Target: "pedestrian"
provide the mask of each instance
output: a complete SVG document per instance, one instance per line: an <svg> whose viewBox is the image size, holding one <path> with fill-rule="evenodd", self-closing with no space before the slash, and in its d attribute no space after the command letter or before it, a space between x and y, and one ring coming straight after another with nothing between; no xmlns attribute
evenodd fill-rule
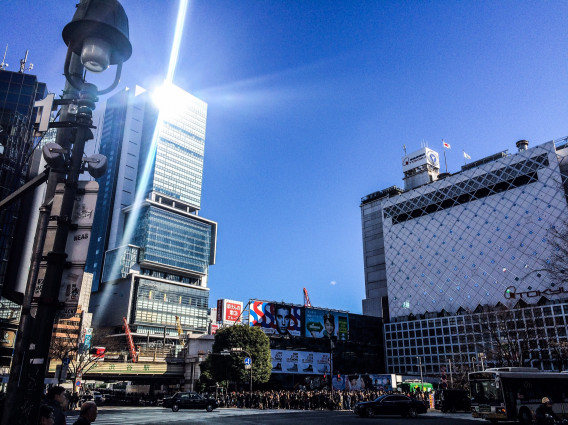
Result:
<svg viewBox="0 0 568 425"><path fill-rule="evenodd" d="M46 404L53 408L54 425L66 425L66 420L64 412L67 408L68 404L68 400L65 393L65 389L61 386L54 386L49 389L46 395Z"/></svg>
<svg viewBox="0 0 568 425"><path fill-rule="evenodd" d="M92 401L87 401L81 406L79 418L72 425L89 425L96 420L97 414L98 412L96 403Z"/></svg>
<svg viewBox="0 0 568 425"><path fill-rule="evenodd" d="M40 418L39 425L54 425L54 411L52 407L44 404L40 406Z"/></svg>
<svg viewBox="0 0 568 425"><path fill-rule="evenodd" d="M557 422L558 418L557 415L553 412L552 405L552 401L547 397L543 397L541 405L536 409L535 413L536 425L547 425L551 423L556 423L551 421L552 419Z"/></svg>

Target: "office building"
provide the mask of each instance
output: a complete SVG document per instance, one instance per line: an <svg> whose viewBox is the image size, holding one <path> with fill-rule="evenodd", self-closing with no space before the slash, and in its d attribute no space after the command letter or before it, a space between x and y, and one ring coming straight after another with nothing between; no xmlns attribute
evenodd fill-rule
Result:
<svg viewBox="0 0 568 425"><path fill-rule="evenodd" d="M11 72L0 68L0 199L3 199L21 187L37 170L39 156L33 156L34 142L34 133L33 126L35 119L34 103L47 95L46 85L38 81L37 76L22 72ZM33 220L33 212L25 208L20 208L21 200L8 206L0 212L0 291L2 295L0 302L0 332L2 336L0 352L0 365L9 365L11 358L15 334L20 315L20 309L17 303L21 303L22 291L16 284L21 270L27 271L27 267L22 267L20 260L26 244L33 235L24 238L29 222ZM25 202L30 201L26 197Z"/></svg>
<svg viewBox="0 0 568 425"><path fill-rule="evenodd" d="M209 290L207 286L208 267L215 262L216 233L217 223L197 215L200 208L207 104L173 85L166 94L169 104L158 109L151 94L138 87L134 91L126 90L113 96L107 103L102 131L100 152L108 157L109 166L107 174L98 180L100 187L89 254L87 271L93 273L93 295L91 301L94 326L121 326L125 317L135 337L179 339L176 323L179 317L183 331L207 333Z"/></svg>
<svg viewBox="0 0 568 425"><path fill-rule="evenodd" d="M510 365L512 361L546 369L555 369L555 347L566 341L565 323L568 303L564 290L545 270L553 259L553 230L564 224L567 208L567 138L529 148L526 141L517 142L518 153L504 151L465 165L456 174L440 173L437 153L425 148L403 158L405 190L393 186L362 198L361 206L365 270L366 297L363 301L363 313L383 317L385 321L385 339L387 370L397 373L418 373L421 366L428 373L440 373L440 368L450 362L461 368L476 368L482 358L485 365ZM517 336L505 351L498 341L511 337L511 330ZM512 317L508 329L500 325L504 317ZM537 344L527 344L533 338Z"/></svg>

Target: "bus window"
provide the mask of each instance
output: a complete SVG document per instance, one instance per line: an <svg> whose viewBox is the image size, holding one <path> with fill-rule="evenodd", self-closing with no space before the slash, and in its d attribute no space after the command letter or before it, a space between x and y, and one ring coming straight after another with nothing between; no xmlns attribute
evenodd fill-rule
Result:
<svg viewBox="0 0 568 425"><path fill-rule="evenodd" d="M470 381L471 396L472 400L478 403L488 403L500 401L501 397L499 396L499 392L496 387L495 381Z"/></svg>

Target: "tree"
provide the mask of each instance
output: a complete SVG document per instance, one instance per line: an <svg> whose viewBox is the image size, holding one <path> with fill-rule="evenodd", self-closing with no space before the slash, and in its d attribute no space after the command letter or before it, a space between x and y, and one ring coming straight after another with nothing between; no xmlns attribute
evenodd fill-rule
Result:
<svg viewBox="0 0 568 425"><path fill-rule="evenodd" d="M58 360L62 362L67 358L69 362L67 372L67 379L71 380L74 382L82 375L87 373L96 365L100 358L90 353L89 349L81 349L77 332L78 327L65 325L65 321L60 321L57 327L51 343L49 355L51 359ZM93 346L108 346L109 329L94 329L91 344ZM77 389L73 386L74 391Z"/></svg>
<svg viewBox="0 0 568 425"><path fill-rule="evenodd" d="M264 383L269 380L272 367L271 362L270 341L261 329L242 325L235 325L217 330L211 354L201 366L203 379L218 382L226 381L249 382L250 372L244 368L245 351L251 354L252 361L252 373L253 383ZM242 352L230 352L235 348L242 348ZM228 351L229 355L221 354Z"/></svg>
<svg viewBox="0 0 568 425"><path fill-rule="evenodd" d="M566 221L559 226L554 226L549 230L550 234L549 243L551 247L551 252L550 259L544 261L543 268L540 270L534 270L537 274L541 271L547 272L554 286L556 285L561 286L568 283L568 221Z"/></svg>

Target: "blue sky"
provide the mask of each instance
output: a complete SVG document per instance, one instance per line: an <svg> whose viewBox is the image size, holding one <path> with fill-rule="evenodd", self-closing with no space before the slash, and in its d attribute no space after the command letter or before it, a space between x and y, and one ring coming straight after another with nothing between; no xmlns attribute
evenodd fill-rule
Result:
<svg viewBox="0 0 568 425"><path fill-rule="evenodd" d="M514 152L516 140L527 139L534 145L567 135L568 96L568 3L560 1L399 1L320 1L200 0L191 2L174 83L209 103L201 215L219 223L217 264L210 268L211 307L219 297L245 301L251 298L302 303L302 287L308 288L312 304L360 313L365 290L359 201L363 196L392 185L403 186L401 162L404 144L409 151L418 150L424 142L441 153L442 138L453 146L447 153L449 172L457 171L463 163L462 149L475 160L506 149ZM0 44L2 53L7 42L9 70L17 70L27 48L38 79L47 82L49 90L59 94L64 84L63 65L66 49L60 33L73 14L76 0L3 0L0 15L4 23ZM133 56L124 66L120 87L140 85L151 89L165 77L178 3L172 0L123 0L129 19Z"/></svg>

